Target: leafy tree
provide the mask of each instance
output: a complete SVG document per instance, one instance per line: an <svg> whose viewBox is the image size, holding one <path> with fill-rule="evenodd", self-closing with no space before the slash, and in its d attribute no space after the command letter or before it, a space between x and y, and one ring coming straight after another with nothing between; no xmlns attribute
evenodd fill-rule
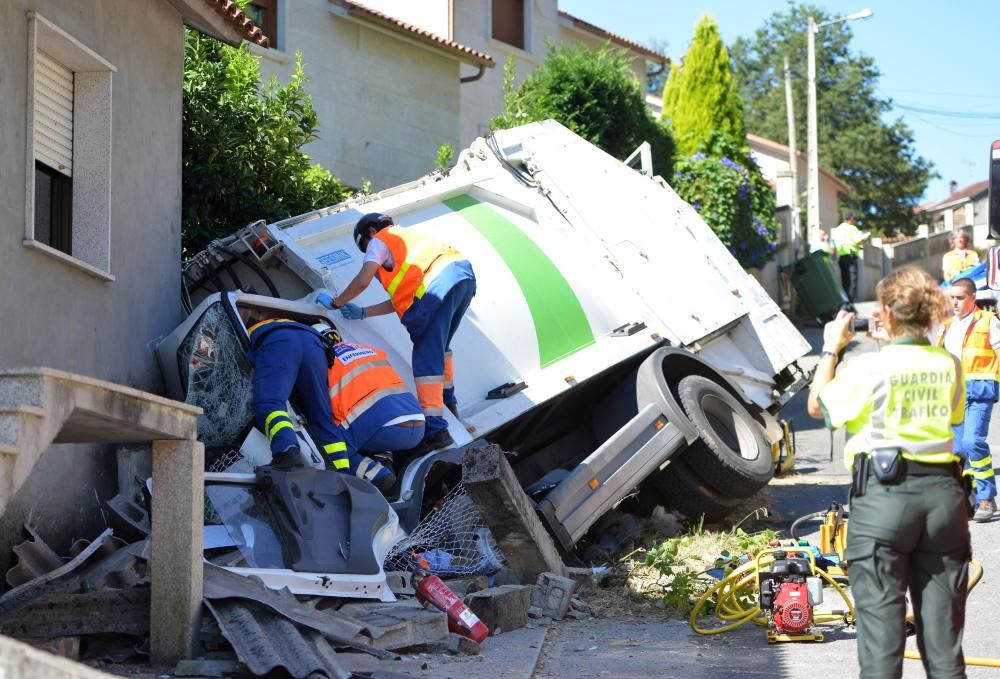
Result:
<svg viewBox="0 0 1000 679"><path fill-rule="evenodd" d="M851 29L846 21L822 28L816 36L817 102L820 163L840 176L852 189L843 201L844 207L857 213L867 229L888 234L910 231L913 227L912 209L935 174L931 163L915 153L913 133L901 119L886 123L882 118L891 108L891 101L878 93L879 71L872 58L850 50ZM787 143L787 125L783 77L783 58L787 55L797 74L793 84L798 139L806 139L807 89L805 74L807 60L806 43L807 18L810 14L820 23L832 17L817 6L798 4L773 14L751 39L741 38L732 46L734 73L744 98L747 128L756 134Z"/></svg>
<svg viewBox="0 0 1000 679"><path fill-rule="evenodd" d="M491 122L492 129L501 129L552 118L613 156L624 159L644 140L651 144L654 170L665 177L671 177L674 147L673 140L665 126L655 120L646 107L642 89L623 50L615 50L606 42L602 47L592 51L581 45L548 46L546 60L527 76L522 84L515 88L516 72L513 58L508 59L505 68L504 91L505 104L503 112Z"/></svg>
<svg viewBox="0 0 1000 679"><path fill-rule="evenodd" d="M647 94L653 94L657 96L662 96L664 87L671 70L670 64L666 64L661 72L653 76L647 78L646 86L645 90ZM662 54L666 53L670 43L664 39L658 38L650 41L649 46L652 50Z"/></svg>
<svg viewBox="0 0 1000 679"><path fill-rule="evenodd" d="M693 155L679 157L676 162L676 172L672 185L680 197L693 206L726 245L742 266L759 268L772 259L778 248L776 241L777 223L774 217L775 199L773 190L749 155L745 144L738 143L726 134L716 131L710 135Z"/></svg>
<svg viewBox="0 0 1000 679"><path fill-rule="evenodd" d="M259 61L244 47L235 49L189 29L186 38L183 86L182 241L186 252L197 251L213 239L225 235L257 219L276 220L340 202L350 194L347 188L327 170L311 162L301 147L317 138L317 116L307 93L301 56L297 54L295 71L286 85L272 81L262 88Z"/></svg>
<svg viewBox="0 0 1000 679"><path fill-rule="evenodd" d="M750 155L745 136L742 101L733 81L727 49L720 38L716 24L707 14L699 22L681 68L673 69L664 90L664 116L677 140L679 154L673 186L680 196L697 210L744 267L761 267L771 259L777 249L774 193Z"/></svg>
<svg viewBox="0 0 1000 679"><path fill-rule="evenodd" d="M721 39L716 22L707 13L696 26L694 36L680 68L673 69L665 87L663 117L669 121L680 154L691 154L715 132L720 132L735 140L742 141L745 137L742 101L732 76L728 50Z"/></svg>

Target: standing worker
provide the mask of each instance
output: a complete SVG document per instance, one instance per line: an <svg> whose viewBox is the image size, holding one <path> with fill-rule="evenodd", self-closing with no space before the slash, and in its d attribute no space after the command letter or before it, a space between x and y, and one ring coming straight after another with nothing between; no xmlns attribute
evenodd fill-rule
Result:
<svg viewBox="0 0 1000 679"><path fill-rule="evenodd" d="M391 217L380 213L368 213L358 221L354 230L354 239L359 249L365 254L360 271L341 294L331 301L331 307L342 310L344 318L359 319L396 312L413 342L412 365L418 398L426 419L424 440L411 452L416 454L444 448L454 443L443 415L445 405L457 415L457 402L454 391L453 363L450 343L476 291L476 280L471 264L455 249L415 230L395 225ZM360 307L349 302L365 290L376 275L391 299L369 307Z"/></svg>
<svg viewBox="0 0 1000 679"><path fill-rule="evenodd" d="M980 264L978 254L973 250L968 249L969 241L969 236L967 232L957 228L952 234L950 238L952 249L944 254L942 258L942 275L945 282L949 281L968 269Z"/></svg>
<svg viewBox="0 0 1000 679"><path fill-rule="evenodd" d="M958 458L953 451L952 425L962 422L964 393L960 364L942 348L931 346L925 336L933 323L947 313L945 297L931 277L919 269L906 266L880 281L876 290L880 315L892 342L878 353L863 354L846 362L834 377L839 354L852 339L854 314L844 311L825 326L823 350L809 393L808 412L813 418L823 418L831 429L843 426L852 434L845 447L845 463L853 472L846 557L857 614L857 645L861 677L901 677L905 641L906 591L909 587L915 616L917 645L928 677L964 677L963 635L969 561L971 554L966 501Z"/></svg>
<svg viewBox="0 0 1000 679"><path fill-rule="evenodd" d="M869 233L860 231L855 224L855 216L853 212L847 212L843 222L833 228L830 236L836 249L841 275L841 282L852 308L858 297L859 262L862 243L869 237Z"/></svg>
<svg viewBox="0 0 1000 679"><path fill-rule="evenodd" d="M358 457L355 474L366 479L370 474L375 485L383 490L380 477L382 465L374 460L361 456L362 452L374 453L404 451L416 447L424 438L425 418L416 399L390 364L384 351L366 345L343 342L335 328L327 331L333 343L333 360L328 373L330 407L348 456L352 463Z"/></svg>
<svg viewBox="0 0 1000 679"><path fill-rule="evenodd" d="M305 417L308 431L325 455L328 465L339 472L354 474L370 481L381 490L387 490L395 481L394 474L380 464L360 455L349 456L344 437L334 421L328 379L329 361L328 342L316 328L289 319L276 317L270 310L256 309L240 306L239 313L248 330L251 346L248 357L254 368L252 391L253 408L258 427L267 435L272 453L272 464L276 466L301 467L303 463L299 441L286 405L294 393L298 407Z"/></svg>
<svg viewBox="0 0 1000 679"><path fill-rule="evenodd" d="M975 484L977 505L973 520L980 522L990 521L996 509L997 485L989 446L986 442L992 411L1000 396L998 386L1000 360L997 353L1000 348L1000 321L994 313L976 308L976 285L970 278L958 278L945 292L954 315L945 320L936 342L961 361L966 394L964 423L955 428L956 446L963 452L967 469L971 471Z"/></svg>

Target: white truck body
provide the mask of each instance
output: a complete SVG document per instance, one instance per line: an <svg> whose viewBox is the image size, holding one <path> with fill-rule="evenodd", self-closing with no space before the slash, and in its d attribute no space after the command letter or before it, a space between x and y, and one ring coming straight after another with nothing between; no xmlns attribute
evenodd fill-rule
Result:
<svg viewBox="0 0 1000 679"><path fill-rule="evenodd" d="M412 385L409 336L394 314L350 322L314 303L317 292L339 293L359 271L363 257L351 237L357 220L368 211L390 214L399 226L417 229L457 248L473 264L478 291L452 343L460 422L448 415L451 433L460 447L480 438L499 442L528 461L517 472L525 487L536 483L538 508L563 546L571 547L599 517L652 475L660 473L702 434L679 404L677 383L689 374L705 374L739 399L767 432L767 451L742 452L745 435L731 445L747 460L767 454L781 433L772 415L806 382L796 362L810 346L752 276L746 273L702 218L662 180L630 168L551 120L502 131L478 140L458 156L455 168L404 185L270 225L250 227L198 254L188 266L189 281L235 252L257 258L279 289L282 300L236 292L212 297L329 318L348 340L385 348L396 370ZM404 527L412 527L413 511L405 508L431 463L430 456L407 467L395 506ZM161 363L168 366L206 301L160 350ZM386 300L386 292L375 282L354 302L368 306ZM182 383L165 368L166 381L177 398L184 398ZM268 251L252 247L255 241L269 241ZM717 488L706 496L722 501ZM266 450L247 457L267 458Z"/></svg>

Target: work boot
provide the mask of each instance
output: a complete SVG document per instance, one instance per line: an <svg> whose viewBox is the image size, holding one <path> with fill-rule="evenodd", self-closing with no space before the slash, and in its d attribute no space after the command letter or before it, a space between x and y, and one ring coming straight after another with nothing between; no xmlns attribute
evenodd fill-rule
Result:
<svg viewBox="0 0 1000 679"><path fill-rule="evenodd" d="M988 522L992 520L993 516L997 509L997 505L993 499L980 501L976 509L973 519L976 522Z"/></svg>
<svg viewBox="0 0 1000 679"><path fill-rule="evenodd" d="M377 461L365 456L355 454L350 456L350 465L348 473L372 483L384 495L396 484L396 476L390 468Z"/></svg>
<svg viewBox="0 0 1000 679"><path fill-rule="evenodd" d="M443 429L436 433L426 437L415 447L404 452L406 457L413 457L440 450L453 446L455 442L447 429Z"/></svg>
<svg viewBox="0 0 1000 679"><path fill-rule="evenodd" d="M299 446L292 445L283 450L272 454L271 466L288 468L303 467L304 463L301 455Z"/></svg>

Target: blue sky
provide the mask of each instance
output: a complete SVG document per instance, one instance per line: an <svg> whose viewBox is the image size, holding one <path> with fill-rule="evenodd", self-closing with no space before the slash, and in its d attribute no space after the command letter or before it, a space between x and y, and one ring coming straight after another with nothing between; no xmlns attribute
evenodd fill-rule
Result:
<svg viewBox="0 0 1000 679"><path fill-rule="evenodd" d="M1000 55L994 47L1000 27L1000 2L985 0L954 0L945 3L928 0L860 0L847 2L813 2L837 17L870 7L875 16L850 23L854 36L852 50L872 56L881 72L880 89L883 95L905 106L970 113L995 114L992 118L967 119L931 115L895 109L891 117L902 117L914 132L917 152L934 163L941 177L930 182L925 199L944 198L950 179L962 186L986 178L989 144L1000 137ZM655 0L559 0L560 9L638 42L668 41L667 53L673 60L684 55L698 20L706 10L716 19L727 45L740 36L751 36L774 11L784 11L788 4L782 0L716 0L712 2Z"/></svg>

